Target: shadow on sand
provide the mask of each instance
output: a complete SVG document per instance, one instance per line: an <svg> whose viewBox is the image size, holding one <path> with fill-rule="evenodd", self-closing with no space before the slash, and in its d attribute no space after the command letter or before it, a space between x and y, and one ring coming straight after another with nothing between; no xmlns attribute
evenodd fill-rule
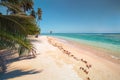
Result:
<svg viewBox="0 0 120 80"><path fill-rule="evenodd" d="M41 41L40 40L30 39L31 42L37 42L41 43Z"/></svg>
<svg viewBox="0 0 120 80"><path fill-rule="evenodd" d="M23 57L19 57L8 59L6 63L8 64L14 62L24 60L34 59L36 57L30 56L21 56Z"/></svg>
<svg viewBox="0 0 120 80"><path fill-rule="evenodd" d="M2 73L0 73L0 80L7 80L13 78L22 76L27 75L40 73L44 70L35 71L37 70L28 70L30 71L26 70L28 71L19 70L15 70L13 71ZM34 57L30 56L19 57L17 53L5 52L7 53L2 55L5 60L6 67L8 67L10 63L16 62L17 61L25 60L29 59L27 60L32 59L34 59ZM17 54L17 55L16 56L16 54ZM13 56L12 57L12 55L13 55ZM14 57L14 55L15 55L15 56Z"/></svg>
<svg viewBox="0 0 120 80"><path fill-rule="evenodd" d="M0 80L7 80L11 78L19 77L25 75L36 74L42 72L43 70L38 71L34 70L25 71L19 70L15 70L4 74L1 78Z"/></svg>

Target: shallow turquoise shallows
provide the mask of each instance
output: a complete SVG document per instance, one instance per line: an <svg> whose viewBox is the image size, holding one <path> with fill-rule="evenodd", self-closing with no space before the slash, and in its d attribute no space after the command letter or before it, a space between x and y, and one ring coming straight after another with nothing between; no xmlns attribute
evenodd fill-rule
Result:
<svg viewBox="0 0 120 80"><path fill-rule="evenodd" d="M109 50L113 53L111 54L119 58L120 58L120 33L55 33L51 35L49 34L43 34L46 35L53 36L65 39L70 39L68 40L76 41L81 43L81 42L89 45L97 47L107 49L105 50Z"/></svg>

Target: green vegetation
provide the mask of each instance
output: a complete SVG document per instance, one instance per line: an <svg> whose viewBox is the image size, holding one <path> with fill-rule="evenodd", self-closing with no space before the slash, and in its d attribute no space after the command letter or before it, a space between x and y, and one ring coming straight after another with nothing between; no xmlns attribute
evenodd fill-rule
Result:
<svg viewBox="0 0 120 80"><path fill-rule="evenodd" d="M35 35L40 33L40 30L38 26L37 27L36 19L37 21L37 22L41 20L41 15L42 13L41 8L38 8L37 14L34 10L33 7L33 0L1 0L0 2L0 6L3 6L7 8L7 15L1 14L0 12L0 50L7 49L16 49L16 45L20 46L19 47L18 53L21 54L26 50L24 49L28 50L28 52L32 51L33 53L32 49L33 51L34 49L32 45L27 37L29 35Z"/></svg>

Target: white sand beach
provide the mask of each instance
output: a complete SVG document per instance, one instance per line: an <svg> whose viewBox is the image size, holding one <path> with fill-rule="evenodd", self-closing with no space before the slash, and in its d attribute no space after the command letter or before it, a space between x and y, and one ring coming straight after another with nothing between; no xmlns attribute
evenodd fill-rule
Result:
<svg viewBox="0 0 120 80"><path fill-rule="evenodd" d="M28 59L21 60L13 62L8 64L8 68L6 73L7 74L3 75L3 80L120 80L120 61L118 60L110 59L108 56L108 58L104 55L104 51L102 52L101 50L102 56L96 55L97 51L94 51L95 48L92 49L88 47L86 49L84 45L80 45L83 47L77 46L67 41L51 37L44 36L40 36L37 38L32 39L32 42L34 46L36 49L37 54L38 54L36 58Z"/></svg>

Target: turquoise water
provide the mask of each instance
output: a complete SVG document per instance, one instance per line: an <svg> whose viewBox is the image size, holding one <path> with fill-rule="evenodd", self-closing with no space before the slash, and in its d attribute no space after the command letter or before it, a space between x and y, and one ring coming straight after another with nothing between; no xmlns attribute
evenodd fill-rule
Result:
<svg viewBox="0 0 120 80"><path fill-rule="evenodd" d="M65 39L68 39L73 41L77 41L78 42L87 44L93 46L106 49L106 50L110 50L112 54L113 55L120 58L120 33L93 33L95 34L89 33L83 33L85 34L81 33L55 33L51 35L47 34L45 35L53 36Z"/></svg>

